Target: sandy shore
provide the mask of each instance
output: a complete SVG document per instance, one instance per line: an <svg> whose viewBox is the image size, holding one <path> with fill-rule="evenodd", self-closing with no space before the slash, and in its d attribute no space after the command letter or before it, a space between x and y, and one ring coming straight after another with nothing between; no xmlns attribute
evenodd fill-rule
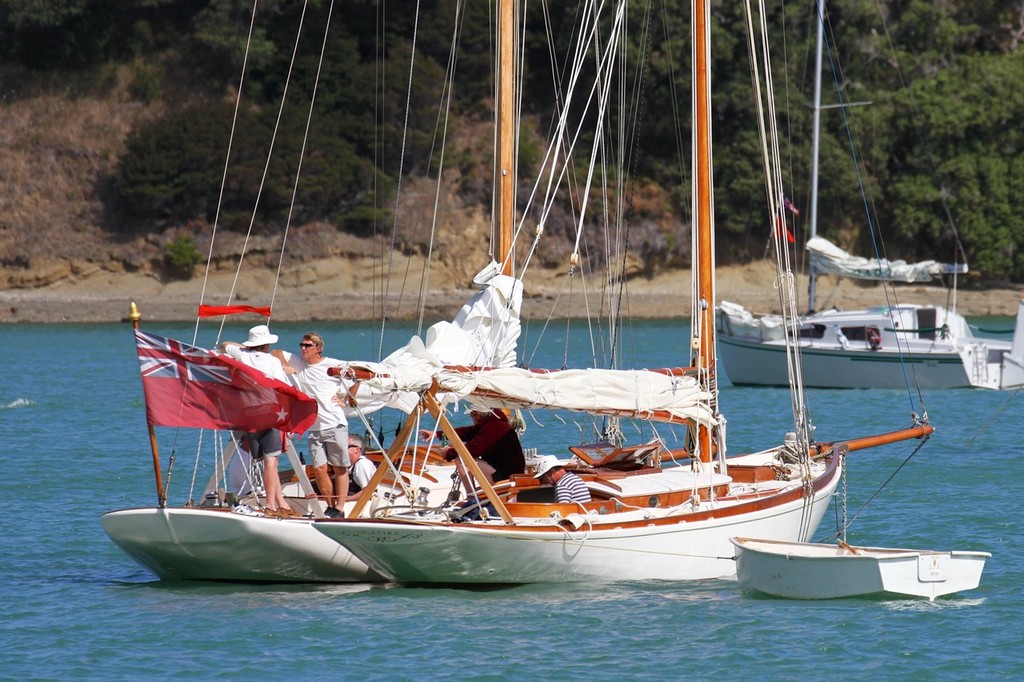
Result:
<svg viewBox="0 0 1024 682"><path fill-rule="evenodd" d="M132 301L136 303L147 321L194 321L204 282L200 276L188 281L163 282L151 275L136 273L114 273L98 270L41 288L0 290L0 323L110 322L125 319ZM328 259L302 266L299 272L283 273L273 304L275 321L378 320L381 307L380 285L356 278L353 266L342 259ZM547 272L537 284L528 284L523 309L525 319L580 317L609 306L600 287L584 287L580 279L568 280L562 272ZM634 318L688 317L689 313L689 271L678 271L653 278L632 280L620 305ZM718 299L736 302L755 312L777 312L778 304L768 264L721 268L717 276ZM275 272L269 271L235 279L234 273L222 273L207 279L203 302L223 305L234 282L235 303L259 306L269 305ZM1023 289L1002 289L981 291L958 291L956 298L957 310L968 316L1015 316ZM819 307L858 308L886 303L884 288L843 281L837 288L831 280L819 283ZM426 296L425 320L449 319L473 291L452 285L449 278L433 275L443 283ZM951 294L941 287L899 284L889 302L952 305ZM413 318L418 315L417 293L400 295L400 289L391 289L387 311L392 319ZM796 283L801 297L807 290L803 277ZM419 286L406 285L404 291L419 292ZM418 273L408 281L419 282Z"/></svg>

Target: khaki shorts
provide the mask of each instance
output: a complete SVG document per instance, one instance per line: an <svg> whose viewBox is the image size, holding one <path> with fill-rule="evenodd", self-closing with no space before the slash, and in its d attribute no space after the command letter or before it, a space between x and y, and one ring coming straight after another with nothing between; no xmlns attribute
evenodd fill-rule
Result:
<svg viewBox="0 0 1024 682"><path fill-rule="evenodd" d="M308 444L313 466L319 467L329 463L332 467L348 469L351 463L348 453L348 426L338 426L333 428L310 432Z"/></svg>

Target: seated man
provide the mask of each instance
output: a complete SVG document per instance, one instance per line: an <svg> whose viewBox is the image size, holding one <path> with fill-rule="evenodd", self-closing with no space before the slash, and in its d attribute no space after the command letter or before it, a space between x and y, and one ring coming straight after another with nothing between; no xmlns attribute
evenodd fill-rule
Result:
<svg viewBox="0 0 1024 682"><path fill-rule="evenodd" d="M553 456L548 455L543 457L538 464L535 478L539 479L544 485L554 485L555 501L561 503L589 502L592 498L589 490L581 478L574 473L566 470L561 462Z"/></svg>
<svg viewBox="0 0 1024 682"><path fill-rule="evenodd" d="M362 436L350 433L348 437L349 458L351 462L349 490L346 499L350 501L358 499L362 491L370 482L376 472L376 468L370 460L364 456L365 441Z"/></svg>
<svg viewBox="0 0 1024 682"><path fill-rule="evenodd" d="M525 457L517 433L505 414L499 410L474 409L469 412L474 424L454 429L490 483L507 480L513 473L525 473ZM464 488L468 493L475 488L471 484L463 463L459 460L456 464ZM455 460L457 456L454 448L449 448L445 458L449 461Z"/></svg>

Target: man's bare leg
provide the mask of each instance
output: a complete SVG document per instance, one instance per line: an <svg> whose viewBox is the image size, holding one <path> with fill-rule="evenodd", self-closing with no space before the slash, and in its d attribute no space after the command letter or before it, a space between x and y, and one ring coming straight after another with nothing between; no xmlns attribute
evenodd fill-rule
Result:
<svg viewBox="0 0 1024 682"><path fill-rule="evenodd" d="M333 501L331 505L335 508L341 510L343 506L347 496L349 488L349 474L347 468L335 467L334 488L334 492Z"/></svg>
<svg viewBox="0 0 1024 682"><path fill-rule="evenodd" d="M264 486L266 495L266 508L273 511L290 508L283 496L278 470L278 459L276 455L267 455L262 458Z"/></svg>
<svg viewBox="0 0 1024 682"><path fill-rule="evenodd" d="M328 507L335 506L336 498L334 494L334 488L328 468L327 464L313 468L314 477L321 497Z"/></svg>

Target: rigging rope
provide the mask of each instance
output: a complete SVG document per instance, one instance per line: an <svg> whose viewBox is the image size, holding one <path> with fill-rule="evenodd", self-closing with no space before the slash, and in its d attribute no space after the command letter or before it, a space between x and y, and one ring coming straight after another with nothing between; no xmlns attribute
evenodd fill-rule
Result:
<svg viewBox="0 0 1024 682"><path fill-rule="evenodd" d="M395 194L393 221L391 239L391 247L388 252L388 262L386 268L388 275L392 272L393 255L396 251L396 244L404 170L405 157L407 146L409 115L411 104L413 79L420 12L420 1L417 0L414 14L412 43L411 48L402 136ZM381 330L381 355L383 346L383 328L386 323L388 314L389 276L386 276L382 301Z"/></svg>
<svg viewBox="0 0 1024 682"><path fill-rule="evenodd" d="M924 446L930 438L930 434L923 437L913 450L907 457L869 498L853 516L845 526L841 530L843 538L845 538L847 529L867 507L895 477L902 469ZM838 532L836 537L839 537Z"/></svg>
<svg viewBox="0 0 1024 682"><path fill-rule="evenodd" d="M748 49L751 56L751 74L756 101L757 121L768 202L771 242L774 246L777 272L776 287L783 319L788 375L791 394L791 407L797 441L801 452L808 453L813 430L805 397L799 341L793 325L798 316L793 273L787 239L786 212L781 167L781 157L774 97L774 80L771 67L771 52L767 32L766 11L763 0L759 0L757 17L761 18L759 31L755 36L755 17L750 0L744 3L746 20Z"/></svg>
<svg viewBox="0 0 1024 682"><path fill-rule="evenodd" d="M460 34L461 20L457 17L455 23L455 32L452 37L444 81L441 110L438 114L441 130L437 176L429 239L420 284L420 293L418 305L419 314L416 329L418 334L422 332L426 307L426 298L429 291L429 278L431 270L432 256L437 234L438 219L443 187L443 176L448 128L454 89L453 85L458 59L458 50L460 43ZM460 7L464 15L466 5L460 4L456 9L457 15ZM433 158L433 149L428 157ZM438 135L435 127L435 140Z"/></svg>
<svg viewBox="0 0 1024 682"><path fill-rule="evenodd" d="M228 304L232 303L237 287L242 267L255 224L259 207L269 174L270 164L274 154L292 78L297 60L300 41L305 17L308 6L308 0L304 2L297 29L290 61L282 92L269 147L260 180L238 263L228 298ZM272 308L276 295L279 282L280 270L280 258L278 268L278 275L275 279L270 302ZM225 321L221 321L221 330Z"/></svg>
<svg viewBox="0 0 1024 682"><path fill-rule="evenodd" d="M256 17L256 10L259 0L254 0L253 4L241 71L234 106L229 136L213 223L206 265L204 272L203 283L201 287L199 305L203 304L209 279L214 249L223 203L231 154L236 133L238 117L249 56L252 44ZM193 334L192 345L198 345L199 318L197 317ZM216 338L216 346L220 341L220 336L223 326L223 320Z"/></svg>
<svg viewBox="0 0 1024 682"><path fill-rule="evenodd" d="M326 52L329 30L335 2L332 0L328 8L319 58L311 94L301 146L296 168L295 176L280 251L280 255L275 279L274 292L271 299L271 307L276 297L277 288L280 280L286 246L296 202L304 157L308 142L315 103ZM297 38L295 48L297 53L298 43ZM293 53L293 64L295 59L295 53Z"/></svg>
<svg viewBox="0 0 1024 682"><path fill-rule="evenodd" d="M876 225L873 198L869 197L869 189L864 181L858 150L859 146L855 138L851 121L852 112L844 97L842 87L842 70L835 57L832 25L828 19L819 15L819 19L824 23L825 46L838 102L851 155L854 160L854 168L857 178L874 255L879 263L879 269L888 268L888 259L881 234ZM896 341L901 370L903 374L912 413L918 407L924 412L924 399L915 365L906 361L906 354L910 352L907 338L897 335ZM897 326L895 317L899 304L897 292L891 285L891 281L886 281L882 287L893 328ZM912 391L912 387L916 387L917 399L916 407Z"/></svg>

